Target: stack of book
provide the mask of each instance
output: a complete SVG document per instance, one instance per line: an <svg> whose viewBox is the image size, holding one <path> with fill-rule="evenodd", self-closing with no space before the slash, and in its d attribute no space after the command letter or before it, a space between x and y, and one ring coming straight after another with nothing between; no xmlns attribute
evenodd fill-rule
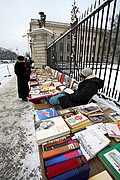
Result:
<svg viewBox="0 0 120 180"><path fill-rule="evenodd" d="M73 139L69 136L61 139L57 139L53 141L45 143L42 144L42 148L43 152L42 152L44 163L45 171L47 178L48 179L55 180L76 179L80 179L84 180L89 178L90 166L89 168L88 162L83 154L81 150L77 139Z"/></svg>
<svg viewBox="0 0 120 180"><path fill-rule="evenodd" d="M70 116L72 117L65 118L65 121L68 125L72 133L76 132L82 129L87 128L85 127L90 125L90 120L85 116L81 113L78 114Z"/></svg>
<svg viewBox="0 0 120 180"><path fill-rule="evenodd" d="M41 120L37 123L35 123L35 127L36 137L38 145L42 144L42 143L56 138L70 134L70 130L68 126L65 122L63 118L60 116L55 116L57 117L50 118L43 120Z"/></svg>
<svg viewBox="0 0 120 180"><path fill-rule="evenodd" d="M61 115L64 119L65 121L68 125L72 133L76 132L85 128L90 125L90 120L87 118L89 117L87 117L81 113L80 112L79 108L76 106L77 107L73 107L64 109L57 111L59 115Z"/></svg>

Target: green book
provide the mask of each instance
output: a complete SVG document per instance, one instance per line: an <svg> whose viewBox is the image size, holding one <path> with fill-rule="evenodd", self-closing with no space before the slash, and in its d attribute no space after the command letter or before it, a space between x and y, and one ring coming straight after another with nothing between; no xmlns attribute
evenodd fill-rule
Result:
<svg viewBox="0 0 120 180"><path fill-rule="evenodd" d="M113 178L117 180L120 179L120 143L117 143L117 144L109 148L105 149L98 154L99 159L101 160L104 165L113 177Z"/></svg>

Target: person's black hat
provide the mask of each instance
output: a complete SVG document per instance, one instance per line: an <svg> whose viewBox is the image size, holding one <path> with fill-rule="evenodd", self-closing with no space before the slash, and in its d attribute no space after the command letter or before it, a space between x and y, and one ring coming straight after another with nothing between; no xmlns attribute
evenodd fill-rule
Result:
<svg viewBox="0 0 120 180"><path fill-rule="evenodd" d="M19 61L24 60L25 60L24 56L18 56L17 58Z"/></svg>

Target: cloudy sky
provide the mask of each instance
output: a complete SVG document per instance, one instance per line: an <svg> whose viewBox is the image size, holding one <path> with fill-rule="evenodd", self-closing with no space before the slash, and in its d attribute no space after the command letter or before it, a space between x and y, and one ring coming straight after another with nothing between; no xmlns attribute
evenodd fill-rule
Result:
<svg viewBox="0 0 120 180"><path fill-rule="evenodd" d="M23 37L27 32L29 28L29 22L33 19L39 19L39 12L42 11L46 14L46 20L63 22L67 22L70 23L70 21L72 5L74 2L74 0L0 0L0 47L4 47L5 48L10 49L15 52L17 47L19 54L23 54L28 51L28 43L27 36ZM94 0L76 0L76 6L79 7L80 12L84 12L91 4L94 4Z"/></svg>

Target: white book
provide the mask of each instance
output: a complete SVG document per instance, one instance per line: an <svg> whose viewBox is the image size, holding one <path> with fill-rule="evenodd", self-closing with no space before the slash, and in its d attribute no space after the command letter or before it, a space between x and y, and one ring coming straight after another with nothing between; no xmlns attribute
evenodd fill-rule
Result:
<svg viewBox="0 0 120 180"><path fill-rule="evenodd" d="M101 151L103 149L108 145L109 145L110 141L107 137L98 131L93 129L85 129L87 130L80 131L76 133L75 132L75 137L79 140L80 146L81 149L87 160L89 160L95 157L97 153Z"/></svg>
<svg viewBox="0 0 120 180"><path fill-rule="evenodd" d="M64 91L65 92L69 94L73 94L75 92L73 90L69 88L65 88Z"/></svg>
<svg viewBox="0 0 120 180"><path fill-rule="evenodd" d="M50 118L45 120L41 120L39 123L35 124L35 128L36 134L37 142L39 145L47 141L57 138L62 136L67 135L70 133L70 129L69 128L62 117L60 116L56 116L58 117Z"/></svg>
<svg viewBox="0 0 120 180"><path fill-rule="evenodd" d="M74 115L65 119L66 123L71 127L73 127L77 125L78 124L83 123L81 122L85 122L89 119L81 113Z"/></svg>
<svg viewBox="0 0 120 180"><path fill-rule="evenodd" d="M106 128L109 136L111 137L115 137L120 138L120 123L116 124L118 123L114 124L116 123L106 123Z"/></svg>
<svg viewBox="0 0 120 180"><path fill-rule="evenodd" d="M104 123L100 122L102 123L98 123L85 127L88 129L92 129L97 130L101 133L103 134L107 134L107 131Z"/></svg>

